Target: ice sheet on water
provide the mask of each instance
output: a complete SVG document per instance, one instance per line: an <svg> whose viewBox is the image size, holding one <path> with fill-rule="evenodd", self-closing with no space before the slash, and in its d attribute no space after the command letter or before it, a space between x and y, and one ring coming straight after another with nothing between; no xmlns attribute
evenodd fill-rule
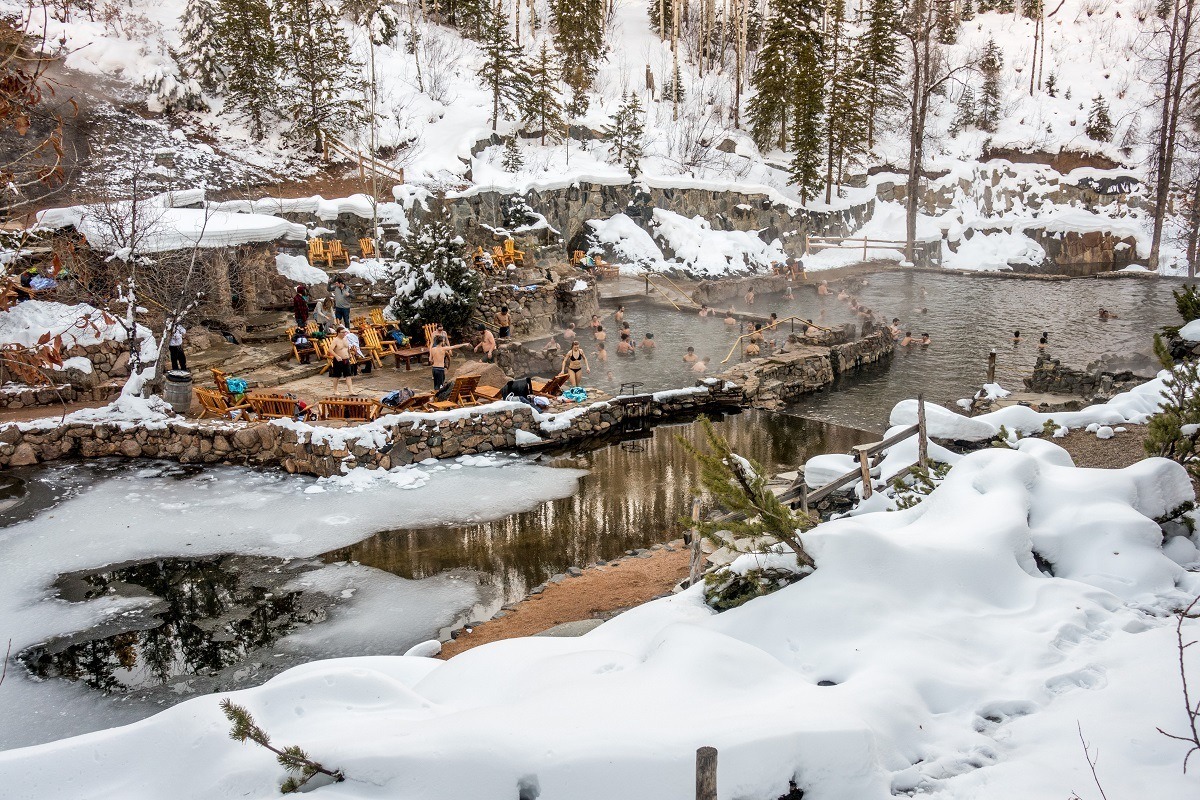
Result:
<svg viewBox="0 0 1200 800"><path fill-rule="evenodd" d="M309 557L355 543L380 530L485 521L535 507L542 502L571 495L582 472L496 457L464 459L453 470L444 464L364 474L357 471L325 481L225 466L189 476L158 465L115 471L32 518L0 529L0 630L15 654L47 638L88 629L107 618L144 606L145 599L106 597L70 604L57 600L51 587L57 576L116 563L166 556L197 557L225 552L278 557ZM320 571L305 578L315 585L340 581L337 592L358 589L325 629L318 626L294 637L289 646L298 652L308 645L324 656L354 652L354 641L374 641L372 652L400 651L428 637L478 601L478 590L448 578L410 582L362 566L349 571ZM116 702L95 700L74 705L74 719L46 712L48 708L71 706L77 688L63 688L58 681L37 684L11 665L3 687L9 712L0 716L0 747L27 744L146 716ZM64 466L47 469L40 478L51 483L76 480L79 472L93 467ZM81 708L95 708L99 718L90 721ZM408 491L396 491L407 483L416 487Z"/></svg>

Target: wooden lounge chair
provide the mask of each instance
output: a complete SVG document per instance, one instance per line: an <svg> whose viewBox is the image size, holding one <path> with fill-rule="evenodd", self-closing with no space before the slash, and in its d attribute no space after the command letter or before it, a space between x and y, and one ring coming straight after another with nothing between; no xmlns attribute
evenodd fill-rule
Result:
<svg viewBox="0 0 1200 800"><path fill-rule="evenodd" d="M561 392L562 387L567 383L569 377L567 373L561 373L550 380L544 382L535 380L531 381L531 388L533 394L553 399L558 397Z"/></svg>
<svg viewBox="0 0 1200 800"><path fill-rule="evenodd" d="M259 416L267 419L286 418L297 418L297 398L278 394L247 394L246 399L254 413ZM310 410L301 414L299 418L313 418Z"/></svg>
<svg viewBox="0 0 1200 800"><path fill-rule="evenodd" d="M381 337L376 329L370 325L363 329L361 340L362 349L373 357L377 365L382 366L382 357L390 355L395 356L399 348L394 339Z"/></svg>
<svg viewBox="0 0 1200 800"><path fill-rule="evenodd" d="M506 267L512 263L511 258L504 252L504 248L500 246L492 246L492 257L493 263L502 267Z"/></svg>
<svg viewBox="0 0 1200 800"><path fill-rule="evenodd" d="M504 244L504 254L509 259L509 263L524 266L524 251L515 250L515 242L511 239L507 239Z"/></svg>
<svg viewBox="0 0 1200 800"><path fill-rule="evenodd" d="M201 404L202 409L199 418L202 419L208 416L231 419L232 420L237 418L248 419L253 416L251 412L251 405L247 402L233 403L223 394L216 390L197 386L194 390Z"/></svg>
<svg viewBox="0 0 1200 800"><path fill-rule="evenodd" d="M358 240L360 251L360 257L364 259L372 259L377 257L377 251L373 239L364 237Z"/></svg>
<svg viewBox="0 0 1200 800"><path fill-rule="evenodd" d="M375 398L339 397L326 397L319 401L319 415L322 420L329 420L334 419L360 421L370 421L376 419L384 408Z"/></svg>
<svg viewBox="0 0 1200 800"><path fill-rule="evenodd" d="M500 395L503 388L483 385L478 385L475 390L475 394L477 398L481 398L490 402L494 402L501 399Z"/></svg>
<svg viewBox="0 0 1200 800"><path fill-rule="evenodd" d="M450 410L480 404L474 393L480 379L478 375L455 377L450 392L445 400L432 400L427 406L433 410Z"/></svg>
<svg viewBox="0 0 1200 800"><path fill-rule="evenodd" d="M436 397L436 393L432 392L415 394L407 400L395 407L385 409L384 414L390 414L421 409Z"/></svg>
<svg viewBox="0 0 1200 800"><path fill-rule="evenodd" d="M348 267L350 263L349 254L340 240L336 239L331 239L327 245L327 250L328 262L331 267L337 262L341 262Z"/></svg>
<svg viewBox="0 0 1200 800"><path fill-rule="evenodd" d="M229 390L227 381L230 376L221 370L216 368L210 368L210 373L212 374L217 391L226 398L226 400L232 402L234 398L234 394Z"/></svg>
<svg viewBox="0 0 1200 800"><path fill-rule="evenodd" d="M320 238L308 239L308 258L311 265L315 266L321 263L331 265L326 240Z"/></svg>

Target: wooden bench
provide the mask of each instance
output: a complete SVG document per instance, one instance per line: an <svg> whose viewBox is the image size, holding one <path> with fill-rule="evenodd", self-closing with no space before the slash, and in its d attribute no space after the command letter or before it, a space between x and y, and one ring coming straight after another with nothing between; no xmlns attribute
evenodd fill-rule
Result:
<svg viewBox="0 0 1200 800"><path fill-rule="evenodd" d="M474 395L480 379L478 375L456 377L453 382L449 394L445 400L433 400L427 405L434 410L450 410L479 404L479 400Z"/></svg>
<svg viewBox="0 0 1200 800"><path fill-rule="evenodd" d="M250 394L245 397L254 414L267 419L288 418L312 419L311 409L298 414L297 398L276 394Z"/></svg>
<svg viewBox="0 0 1200 800"><path fill-rule="evenodd" d="M202 419L209 415L231 419L243 418L248 419L253 416L249 402L233 403L223 394L216 390L197 386L194 390L201 404L202 408L199 418Z"/></svg>
<svg viewBox="0 0 1200 800"><path fill-rule="evenodd" d="M370 398L361 398L327 397L319 400L319 415L322 420L330 420L334 419L360 421L370 421L376 419L384 408L377 400Z"/></svg>

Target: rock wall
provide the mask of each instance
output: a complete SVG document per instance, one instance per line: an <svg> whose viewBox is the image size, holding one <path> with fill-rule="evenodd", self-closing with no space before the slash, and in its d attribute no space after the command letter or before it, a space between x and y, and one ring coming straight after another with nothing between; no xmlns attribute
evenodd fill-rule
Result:
<svg viewBox="0 0 1200 800"><path fill-rule="evenodd" d="M496 315L504 305L508 307L512 319L513 335L524 338L548 335L564 326L568 322L588 319L599 310L599 294L595 284L581 278L572 277L555 283L544 282L533 286L493 285L484 289L472 316L471 323L484 322L494 326ZM574 286L582 280L586 287L576 291Z"/></svg>
<svg viewBox="0 0 1200 800"><path fill-rule="evenodd" d="M1078 396L1091 401L1103 401L1143 383L1147 378L1137 376L1132 370L1110 370L1098 365L1092 365L1086 370L1073 369L1062 365L1060 361L1045 354L1038 354L1031 377L1022 380L1027 391Z"/></svg>
<svg viewBox="0 0 1200 800"><path fill-rule="evenodd" d="M830 351L830 357L835 375L849 374L864 367L886 361L894 355L894 341L890 334L884 329L858 339L833 346Z"/></svg>
<svg viewBox="0 0 1200 800"><path fill-rule="evenodd" d="M281 467L292 473L328 476L356 467L387 469L423 460L517 448L517 430L526 431L548 444L563 444L621 431L623 425L643 426L647 422L740 403L741 387L726 388L717 383L688 389L620 399L583 406L553 417L546 431L529 406L507 402L483 406L452 417L417 413L388 416L370 424L349 428L316 428L289 422L239 424L226 422L160 421L135 426L127 422L57 424L57 420L0 426L0 468L30 465L66 457L95 457L161 458L187 463L252 465L262 467Z"/></svg>
<svg viewBox="0 0 1200 800"><path fill-rule="evenodd" d="M0 409L17 409L77 402L105 402L113 399L121 392L121 385L117 383L110 383L91 388L78 388L70 384L32 387L11 384L0 387Z"/></svg>

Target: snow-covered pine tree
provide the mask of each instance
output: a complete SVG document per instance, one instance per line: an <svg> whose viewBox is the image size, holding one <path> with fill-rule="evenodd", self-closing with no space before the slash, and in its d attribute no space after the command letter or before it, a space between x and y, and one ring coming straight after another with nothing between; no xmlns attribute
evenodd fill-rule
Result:
<svg viewBox="0 0 1200 800"><path fill-rule="evenodd" d="M1099 142L1110 142L1113 135L1113 125L1110 115L1108 106L1102 95L1098 94L1094 98L1085 128L1085 132L1088 137Z"/></svg>
<svg viewBox="0 0 1200 800"><path fill-rule="evenodd" d="M963 21L969 21L973 19L975 15L974 5L972 0L962 0L959 11L959 18Z"/></svg>
<svg viewBox="0 0 1200 800"><path fill-rule="evenodd" d="M673 22L673 3L669 0L648 0L648 15L651 30L657 33L664 33L664 39L669 37Z"/></svg>
<svg viewBox="0 0 1200 800"><path fill-rule="evenodd" d="M965 129L975 125L978 117L973 88L968 85L963 90L958 100L956 114L948 130L951 137L955 137Z"/></svg>
<svg viewBox="0 0 1200 800"><path fill-rule="evenodd" d="M337 133L352 127L362 120L364 104L359 64L351 58L349 43L340 25L338 12L325 0L280 0L276 7L277 41L288 99L287 110L293 121L288 135L297 141L312 140L316 152L323 150L323 133Z"/></svg>
<svg viewBox="0 0 1200 800"><path fill-rule="evenodd" d="M516 173L520 171L524 165L524 160L515 135L511 135L505 138L505 145L502 156L502 166L505 171L509 173Z"/></svg>
<svg viewBox="0 0 1200 800"><path fill-rule="evenodd" d="M1042 0L1022 0L1021 9L1021 14L1027 18L1036 20L1041 18L1043 14L1043 4Z"/></svg>
<svg viewBox="0 0 1200 800"><path fill-rule="evenodd" d="M831 201L834 182L840 183L840 177L846 159L860 153L866 138L867 125L861 99L864 93L859 66L852 57L854 50L850 45L845 0L827 0L826 11L824 81L827 92L826 152L825 179L827 203Z"/></svg>
<svg viewBox="0 0 1200 800"><path fill-rule="evenodd" d="M484 26L491 11L490 3L486 0L448 0L442 4L445 14L445 21L454 26L465 35L471 38L478 39L482 36Z"/></svg>
<svg viewBox="0 0 1200 800"><path fill-rule="evenodd" d="M555 55L547 43L543 42L533 60L529 65L529 90L523 102L523 116L526 122L535 125L540 133L540 144L545 145L547 137L557 142L562 136L565 121L559 96L558 85L559 73Z"/></svg>
<svg viewBox="0 0 1200 800"><path fill-rule="evenodd" d="M995 11L996 5L996 0L978 0L977 4L977 9L978 13L986 13Z"/></svg>
<svg viewBox="0 0 1200 800"><path fill-rule="evenodd" d="M216 0L187 0L180 24L181 47L178 52L178 60L184 76L196 81L201 88L208 92L215 92L223 78L223 70L218 55L224 47L221 38L220 28L216 23L219 18L219 6Z"/></svg>
<svg viewBox="0 0 1200 800"><path fill-rule="evenodd" d="M867 124L867 138L868 148L874 146L878 118L887 110L897 107L901 103L900 84L902 72L897 12L895 0L871 0L867 13L867 26L857 43L858 59L862 66L866 89L865 93Z"/></svg>
<svg viewBox="0 0 1200 800"><path fill-rule="evenodd" d="M1000 111L1000 74L1003 67L1003 57L993 38L989 39L979 64L979 69L983 76L982 95L979 102L979 115L977 123L980 129L989 132L996 132L999 123Z"/></svg>
<svg viewBox="0 0 1200 800"><path fill-rule="evenodd" d="M485 18L481 32L480 48L483 59L477 75L492 95L492 110L491 121L493 133L497 130L498 121L501 113L507 118L513 118L514 110L522 107L530 88L530 78L520 48L515 45L509 33L508 17L497 7L489 12Z"/></svg>
<svg viewBox="0 0 1200 800"><path fill-rule="evenodd" d="M995 4L994 11L1000 14L1012 14L1015 10L1015 4L1014 0L997 0Z"/></svg>
<svg viewBox="0 0 1200 800"><path fill-rule="evenodd" d="M676 63L672 75L664 82L662 92L662 98L664 102L683 103L687 96L686 85L682 79L680 67Z"/></svg>
<svg viewBox="0 0 1200 800"><path fill-rule="evenodd" d="M645 123L637 92L622 93L621 103L614 117L613 124L606 129L605 133L608 139L610 153L615 161L629 171L631 178L636 177L640 161L644 153Z"/></svg>
<svg viewBox="0 0 1200 800"><path fill-rule="evenodd" d="M1055 74L1053 72L1047 76L1045 83L1045 90L1050 97L1056 97L1057 93L1057 80Z"/></svg>
<svg viewBox="0 0 1200 800"><path fill-rule="evenodd" d="M391 312L411 334L418 333L424 324L440 322L448 331L461 330L466 324L478 299L482 283L479 275L468 263L462 238L455 234L444 198L440 197L433 202L428 214L415 220L407 237L401 240L397 253L397 264L390 276L395 286L395 294L390 303Z"/></svg>
<svg viewBox="0 0 1200 800"><path fill-rule="evenodd" d="M229 70L224 83L226 100L223 112L247 121L254 140L262 140L268 123L278 111L279 93L279 60L272 31L271 10L266 0L219 0L218 22L223 44L223 61L237 68Z"/></svg>
<svg viewBox="0 0 1200 800"><path fill-rule="evenodd" d="M797 59L794 82L797 93L790 112L790 132L788 146L793 156L790 166L790 179L799 189L802 200L806 201L817 193L821 187L823 178L821 160L824 138L825 107L822 92L823 76L820 61L811 64L805 60Z"/></svg>
<svg viewBox="0 0 1200 800"><path fill-rule="evenodd" d="M959 19L955 12L953 0L935 0L936 24L937 41L942 44L954 44L957 40L957 31L959 23Z"/></svg>
<svg viewBox="0 0 1200 800"><path fill-rule="evenodd" d="M606 52L604 23L606 8L605 0L551 0L550 9L556 50L560 54L562 66L561 78L572 90L572 116L586 111L587 103L585 95L591 88L601 60Z"/></svg>

